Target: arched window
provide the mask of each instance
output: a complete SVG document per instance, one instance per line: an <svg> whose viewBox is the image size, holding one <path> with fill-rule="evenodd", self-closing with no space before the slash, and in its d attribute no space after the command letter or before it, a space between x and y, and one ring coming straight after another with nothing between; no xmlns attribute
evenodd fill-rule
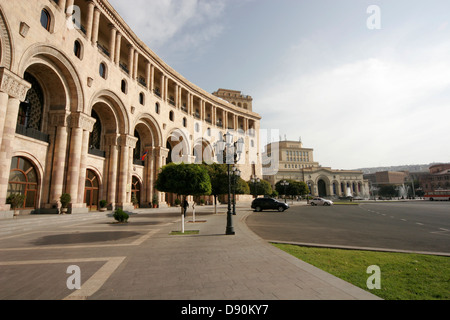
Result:
<svg viewBox="0 0 450 320"><path fill-rule="evenodd" d="M102 78L106 79L107 72L106 65L104 63L100 63L99 69L99 73Z"/></svg>
<svg viewBox="0 0 450 320"><path fill-rule="evenodd" d="M43 91L38 81L30 74L26 72L24 75L24 79L32 85L30 90L27 93L26 98L24 102L20 103L17 122L17 125L24 129L20 132L30 132L30 130L35 132L39 132L41 131L44 103L44 96Z"/></svg>
<svg viewBox="0 0 450 320"><path fill-rule="evenodd" d="M158 115L160 112L160 108L159 103L156 103L155 106L155 111Z"/></svg>
<svg viewBox="0 0 450 320"><path fill-rule="evenodd" d="M7 197L14 194L20 194L25 196L24 202L21 209L32 209L36 208L37 199L38 191L38 177L36 169L30 161L24 158L20 157L12 157L11 168L8 185Z"/></svg>
<svg viewBox="0 0 450 320"><path fill-rule="evenodd" d="M74 43L74 52L75 56L79 58L80 59L81 59L82 49L81 43L77 40Z"/></svg>
<svg viewBox="0 0 450 320"><path fill-rule="evenodd" d="M105 157L104 152L101 151L102 125L100 119L97 113L93 110L91 114L92 118L94 118L96 121L93 127L93 129L89 137L89 153L92 154Z"/></svg>
<svg viewBox="0 0 450 320"><path fill-rule="evenodd" d="M173 111L170 111L169 116L169 120L173 122L174 120L174 115Z"/></svg>
<svg viewBox="0 0 450 320"><path fill-rule="evenodd" d="M46 29L48 31L50 31L51 19L51 17L47 9L43 9L41 12L40 22L41 22L42 27Z"/></svg>
<svg viewBox="0 0 450 320"><path fill-rule="evenodd" d="M183 127L187 127L187 119L185 116L183 119Z"/></svg>
<svg viewBox="0 0 450 320"><path fill-rule="evenodd" d="M121 82L121 91L126 94L127 92L127 84L126 80L123 79Z"/></svg>
<svg viewBox="0 0 450 320"><path fill-rule="evenodd" d="M141 92L139 95L139 103L142 105L146 104L145 103L145 97L144 93Z"/></svg>
<svg viewBox="0 0 450 320"><path fill-rule="evenodd" d="M142 156L141 145L141 139L138 131L136 129L134 132L134 137L137 138L136 146L134 150L134 160L136 160L140 161Z"/></svg>

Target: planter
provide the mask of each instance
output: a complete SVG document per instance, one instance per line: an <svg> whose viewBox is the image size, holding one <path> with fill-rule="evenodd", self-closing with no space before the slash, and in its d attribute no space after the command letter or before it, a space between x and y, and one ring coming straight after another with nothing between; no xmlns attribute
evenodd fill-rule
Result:
<svg viewBox="0 0 450 320"><path fill-rule="evenodd" d="M61 214L67 214L68 210L68 208L64 208L64 207L60 209Z"/></svg>
<svg viewBox="0 0 450 320"><path fill-rule="evenodd" d="M98 210L101 212L103 212L107 211L107 208L105 207L103 207Z"/></svg>

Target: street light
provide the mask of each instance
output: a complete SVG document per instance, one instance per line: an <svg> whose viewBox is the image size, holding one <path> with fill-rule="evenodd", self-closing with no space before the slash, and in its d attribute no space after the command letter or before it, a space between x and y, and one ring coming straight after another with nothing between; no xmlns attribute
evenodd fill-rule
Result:
<svg viewBox="0 0 450 320"><path fill-rule="evenodd" d="M286 202L286 189L288 185L289 187L289 183L285 180L283 181L282 181L280 185L283 186L284 186L285 204Z"/></svg>
<svg viewBox="0 0 450 320"><path fill-rule="evenodd" d="M236 164L240 159L244 146L244 141L242 137L237 141L233 143L233 135L229 132L222 136L221 136L219 141L215 143L216 153L219 163L221 162L220 156L222 153L222 163L226 162L227 166L228 182L228 201L227 220L226 235L234 235L235 233L233 225L232 216L233 214L231 206L231 172L230 168L231 164Z"/></svg>
<svg viewBox="0 0 450 320"><path fill-rule="evenodd" d="M251 181L253 185L255 192L255 198L259 197L258 196L258 184L259 184L261 180L256 176L252 176Z"/></svg>
<svg viewBox="0 0 450 320"><path fill-rule="evenodd" d="M233 172L233 215L236 215L236 185L237 181L240 177L241 176L241 172L238 168L234 166L232 170Z"/></svg>

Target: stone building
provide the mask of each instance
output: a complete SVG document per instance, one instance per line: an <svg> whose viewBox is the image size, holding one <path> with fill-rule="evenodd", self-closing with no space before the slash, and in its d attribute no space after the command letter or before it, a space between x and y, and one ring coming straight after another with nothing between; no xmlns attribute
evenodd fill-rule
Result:
<svg viewBox="0 0 450 320"><path fill-rule="evenodd" d="M450 190L450 163L445 164L437 164L430 166L428 174L421 175L419 180L420 186L424 193L428 193L433 192L440 190Z"/></svg>
<svg viewBox="0 0 450 320"><path fill-rule="evenodd" d="M214 143L227 131L233 131L236 138L244 138L245 151L239 164L244 179L249 179L252 174L261 174L261 165L258 159L260 116L252 111L251 103L242 108L207 92L191 83L165 63L138 38L107 0L0 0L0 172L0 212L9 212L10 206L5 202L9 194L22 192L26 197L24 208L35 212L56 211L61 193L68 193L72 196L71 212L84 212L96 209L100 200L105 199L111 207L131 208L131 195L135 194L141 206L147 206L156 195L161 205L166 202L168 196L154 189L154 182L160 168L170 161L197 162L215 160Z"/></svg>
<svg viewBox="0 0 450 320"><path fill-rule="evenodd" d="M314 150L309 148L304 148L302 142L296 141L281 141L268 144L263 155L263 159L267 160L263 169L264 179L269 181L273 187L279 181L288 179L305 182L308 185L312 196L331 197L369 197L369 186L368 181L363 178L363 172L356 170L336 170L326 167L319 166L319 163L314 161ZM272 168L275 161L277 163L276 170L265 170L269 161Z"/></svg>

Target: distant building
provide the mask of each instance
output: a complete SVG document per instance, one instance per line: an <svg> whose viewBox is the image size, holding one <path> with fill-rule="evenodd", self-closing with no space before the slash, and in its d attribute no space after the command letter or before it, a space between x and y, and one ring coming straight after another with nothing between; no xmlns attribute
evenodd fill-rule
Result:
<svg viewBox="0 0 450 320"><path fill-rule="evenodd" d="M370 181L371 185L400 185L404 184L405 180L408 179L409 173L410 172L404 171L399 172L387 171L381 171L383 172L378 172L364 175L364 177Z"/></svg>
<svg viewBox="0 0 450 320"><path fill-rule="evenodd" d="M440 164L434 165L429 168L429 174L422 175L419 180L420 186L425 193L435 191L441 189L446 190L450 190L450 163L445 164Z"/></svg>
<svg viewBox="0 0 450 320"><path fill-rule="evenodd" d="M263 159L278 159L278 170L272 174L268 174L263 167L263 172L265 172L264 179L270 182L274 187L277 182L288 179L305 182L308 185L313 196L330 197L350 196L355 197L359 196L364 197L369 197L369 186L368 181L364 179L362 171L354 170L334 170L330 168L320 166L318 162L315 162L313 156L314 150L309 148L304 148L302 142L296 141L280 141L266 145Z"/></svg>

